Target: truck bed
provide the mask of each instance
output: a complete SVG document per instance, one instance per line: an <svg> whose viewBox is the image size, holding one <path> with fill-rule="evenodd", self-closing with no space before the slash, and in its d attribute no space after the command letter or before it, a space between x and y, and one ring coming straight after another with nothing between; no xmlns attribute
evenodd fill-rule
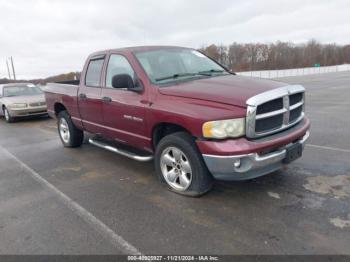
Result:
<svg viewBox="0 0 350 262"><path fill-rule="evenodd" d="M66 82L49 83L46 85L45 92L58 94L77 95L77 94L79 83L80 82L76 83L72 81L64 81ZM74 81L76 81L75 79Z"/></svg>
<svg viewBox="0 0 350 262"><path fill-rule="evenodd" d="M68 84L67 81L64 83L48 83L44 91L46 99L47 107L48 112L51 117L55 117L55 106L59 103L64 105L66 109L72 117L80 118L77 101L77 95L78 91L79 83L70 81L71 84Z"/></svg>
<svg viewBox="0 0 350 262"><path fill-rule="evenodd" d="M80 84L80 80L66 80L64 81L58 81L54 83L59 84L75 85L78 86Z"/></svg>

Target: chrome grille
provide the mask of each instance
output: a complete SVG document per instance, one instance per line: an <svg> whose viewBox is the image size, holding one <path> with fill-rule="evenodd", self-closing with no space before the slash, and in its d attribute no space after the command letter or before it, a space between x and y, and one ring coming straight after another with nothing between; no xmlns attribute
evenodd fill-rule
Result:
<svg viewBox="0 0 350 262"><path fill-rule="evenodd" d="M280 98L270 101L258 106L257 109L257 114L262 114L278 110L283 109L283 98Z"/></svg>
<svg viewBox="0 0 350 262"><path fill-rule="evenodd" d="M46 102L33 102L35 103L30 103L29 106L32 107L45 106L46 104Z"/></svg>
<svg viewBox="0 0 350 262"><path fill-rule="evenodd" d="M255 138L264 136L278 132L288 128L296 124L302 120L304 116L304 98L305 88L299 85L293 85L291 86L287 86L262 93L247 100L246 134L250 138Z"/></svg>

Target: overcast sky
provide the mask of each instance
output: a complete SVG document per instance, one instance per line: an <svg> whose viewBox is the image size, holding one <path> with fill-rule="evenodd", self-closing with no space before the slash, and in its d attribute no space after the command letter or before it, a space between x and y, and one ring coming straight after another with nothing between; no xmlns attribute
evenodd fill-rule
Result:
<svg viewBox="0 0 350 262"><path fill-rule="evenodd" d="M124 1L110 0L100 0L96 1L80 0L65 1L61 0L0 0L0 78L7 76L6 57L13 55L18 78L30 78L45 77L71 71L80 71L87 55L94 51L111 48L138 45L163 44L187 46L197 48L207 44L216 43L228 44L234 42L272 42L278 40L300 43L314 38L322 42L346 44L350 43L350 0L245 0L131 0Z"/></svg>

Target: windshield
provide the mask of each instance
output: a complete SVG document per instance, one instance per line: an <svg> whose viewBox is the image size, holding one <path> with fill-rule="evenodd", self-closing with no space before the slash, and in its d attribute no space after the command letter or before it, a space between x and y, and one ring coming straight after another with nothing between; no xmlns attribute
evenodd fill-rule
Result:
<svg viewBox="0 0 350 262"><path fill-rule="evenodd" d="M181 80L189 78L200 77L207 77L225 74L229 74L225 69L198 51L190 49L184 49L171 48L165 49L151 51L139 52L134 54L146 72L152 83L159 84L174 81L181 79Z"/></svg>
<svg viewBox="0 0 350 262"><path fill-rule="evenodd" d="M5 87L3 89L3 96L6 97L21 96L36 95L41 94L43 93L41 89L38 87L32 84L30 84L28 85L15 86Z"/></svg>

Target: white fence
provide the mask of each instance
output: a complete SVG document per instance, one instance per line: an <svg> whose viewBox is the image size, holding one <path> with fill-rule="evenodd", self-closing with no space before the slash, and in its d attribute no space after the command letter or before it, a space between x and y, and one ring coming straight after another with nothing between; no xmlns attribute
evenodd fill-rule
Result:
<svg viewBox="0 0 350 262"><path fill-rule="evenodd" d="M350 64L344 64L342 65L330 66L318 67L300 68L294 69L272 70L253 71L243 72L237 72L238 75L265 78L276 78L292 76L300 76L305 75L320 74L333 72L350 71Z"/></svg>

